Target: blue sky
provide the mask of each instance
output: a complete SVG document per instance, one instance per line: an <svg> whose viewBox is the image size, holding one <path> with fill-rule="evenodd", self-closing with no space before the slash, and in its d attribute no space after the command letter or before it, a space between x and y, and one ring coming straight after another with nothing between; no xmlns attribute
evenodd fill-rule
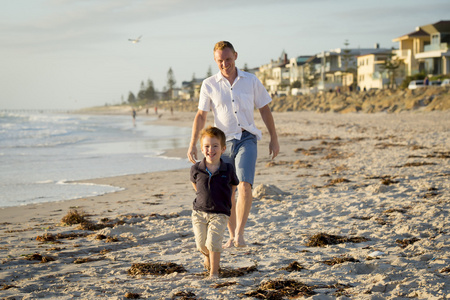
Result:
<svg viewBox="0 0 450 300"><path fill-rule="evenodd" d="M279 57L283 50L291 57L302 55L311 55L327 50L344 47L343 43L348 40L351 48L371 48L378 42L382 48L399 47L392 39L413 31L419 26L450 19L450 0L380 0L376 1L354 0L275 1L259 0L222 1L208 0L1 0L0 21L0 82L0 109L30 108L35 109L72 109L110 104L118 104L128 97L129 92L137 93L142 81L152 80L157 90L163 90L167 82L167 71L172 67L178 87L184 81L205 76L210 65L214 73L218 70L213 60L212 49L216 41L225 40L232 42L238 53L237 67L257 67ZM143 35L141 43L133 44L127 40Z"/></svg>

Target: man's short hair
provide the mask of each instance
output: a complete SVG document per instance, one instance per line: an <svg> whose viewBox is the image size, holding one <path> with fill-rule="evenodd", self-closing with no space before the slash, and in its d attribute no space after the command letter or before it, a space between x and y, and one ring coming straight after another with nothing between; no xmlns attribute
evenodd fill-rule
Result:
<svg viewBox="0 0 450 300"><path fill-rule="evenodd" d="M214 53L217 50L224 50L226 48L230 48L235 54L235 50L233 46L230 42L226 41L219 41L221 42L217 42L214 47Z"/></svg>
<svg viewBox="0 0 450 300"><path fill-rule="evenodd" d="M226 137L223 131L216 127L210 126L205 129L201 131L200 136L200 142L202 146L203 141L202 141L205 136L214 137L218 139L220 143L221 147L227 146L226 145Z"/></svg>

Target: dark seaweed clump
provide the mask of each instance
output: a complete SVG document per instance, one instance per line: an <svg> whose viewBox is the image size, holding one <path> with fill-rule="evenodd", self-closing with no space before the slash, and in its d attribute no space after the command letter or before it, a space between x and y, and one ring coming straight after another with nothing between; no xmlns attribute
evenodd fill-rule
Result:
<svg viewBox="0 0 450 300"><path fill-rule="evenodd" d="M296 297L308 297L317 294L313 291L314 287L297 281L291 280L275 280L273 281L269 281L261 284L257 290L252 291L242 294L242 296L252 297L260 299L283 299L283 297L293 298Z"/></svg>
<svg viewBox="0 0 450 300"><path fill-rule="evenodd" d="M331 259L323 261L323 263L328 265L333 266L337 264L340 264L346 262L360 262L360 261L352 257L335 257Z"/></svg>
<svg viewBox="0 0 450 300"><path fill-rule="evenodd" d="M368 241L370 240L364 237L343 237L341 236L324 233L319 233L309 238L311 239L307 242L306 246L311 247L324 247L328 245L332 245L337 244L350 242L353 243L359 243Z"/></svg>
<svg viewBox="0 0 450 300"><path fill-rule="evenodd" d="M412 244L420 240L419 238L413 237L415 238L405 239L397 239L396 242L401 248L404 248L411 244Z"/></svg>
<svg viewBox="0 0 450 300"><path fill-rule="evenodd" d="M301 264L296 261L291 262L287 267L282 268L282 270L285 270L289 272L298 271L303 270L301 269L305 269L304 267L300 265Z"/></svg>
<svg viewBox="0 0 450 300"><path fill-rule="evenodd" d="M192 292L188 291L187 292L183 291L180 291L173 294L172 299L187 300L197 300L197 299L196 295Z"/></svg>
<svg viewBox="0 0 450 300"><path fill-rule="evenodd" d="M257 271L257 267L255 264L254 266L238 268L237 269L227 268L221 268L219 271L219 277L224 278L240 277L253 272Z"/></svg>
<svg viewBox="0 0 450 300"><path fill-rule="evenodd" d="M161 275L170 274L175 272L182 273L186 272L186 269L181 265L175 263L169 262L167 263L134 263L131 268L127 271L129 275L133 276L140 275Z"/></svg>

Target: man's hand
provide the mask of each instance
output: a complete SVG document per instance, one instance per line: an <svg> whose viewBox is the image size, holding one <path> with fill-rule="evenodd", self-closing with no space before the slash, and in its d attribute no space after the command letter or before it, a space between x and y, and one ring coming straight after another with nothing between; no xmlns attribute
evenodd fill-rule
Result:
<svg viewBox="0 0 450 300"><path fill-rule="evenodd" d="M194 164L196 163L197 157L197 151L196 144L199 138L200 131L205 127L207 115L207 111L198 110L193 123L191 140L189 148L187 154L188 159Z"/></svg>
<svg viewBox="0 0 450 300"><path fill-rule="evenodd" d="M269 155L272 155L272 159L274 159L279 153L280 149L278 141L276 139L275 141L271 140L269 144Z"/></svg>
<svg viewBox="0 0 450 300"><path fill-rule="evenodd" d="M188 159L194 164L196 163L197 157L197 149L195 145L194 146L190 146L188 150L187 155Z"/></svg>

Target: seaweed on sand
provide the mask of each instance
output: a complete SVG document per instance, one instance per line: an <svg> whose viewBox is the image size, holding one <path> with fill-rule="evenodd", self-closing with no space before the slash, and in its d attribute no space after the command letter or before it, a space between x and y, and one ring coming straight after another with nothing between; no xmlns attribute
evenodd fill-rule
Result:
<svg viewBox="0 0 450 300"><path fill-rule="evenodd" d="M41 262L39 263L46 263L51 261L55 261L56 260L52 257L48 256L44 256L38 253L33 253L35 254L30 254L25 256L25 259L28 260L37 260Z"/></svg>
<svg viewBox="0 0 450 300"><path fill-rule="evenodd" d="M335 257L330 260L321 261L325 264L332 266L346 262L360 262L360 261L352 257Z"/></svg>
<svg viewBox="0 0 450 300"><path fill-rule="evenodd" d="M3 284L3 285L4 286L0 287L0 291L2 290L6 290L8 289L18 287L14 285Z"/></svg>
<svg viewBox="0 0 450 300"><path fill-rule="evenodd" d="M192 292L188 291L189 292L182 291L180 291L173 294L172 299L189 300L195 300L197 299L196 295Z"/></svg>
<svg viewBox="0 0 450 300"><path fill-rule="evenodd" d="M419 238L413 237L414 238L404 239L397 239L396 242L401 248L404 248L411 244L412 244L420 240Z"/></svg>
<svg viewBox="0 0 450 300"><path fill-rule="evenodd" d="M445 267L438 272L442 273L450 273L450 265L446 267Z"/></svg>
<svg viewBox="0 0 450 300"><path fill-rule="evenodd" d="M104 259L99 257L97 258L89 257L85 257L83 258L79 258L77 259L72 263L77 264L81 264L89 262L93 262L101 260L102 260Z"/></svg>
<svg viewBox="0 0 450 300"><path fill-rule="evenodd" d="M345 295L345 289L346 289L352 286L338 283L327 285L308 285L298 281L292 280L272 280L262 283L257 290L252 291L241 294L238 296L245 297L252 297L260 299L269 299L274 300L283 299L286 297L290 299L313 296L313 295L317 294L313 289L320 289L324 288L331 289L336 289L336 292L332 294L335 296Z"/></svg>
<svg viewBox="0 0 450 300"><path fill-rule="evenodd" d="M221 278L240 277L253 272L257 271L257 267L258 266L254 265L249 267L244 267L235 269L229 268L221 268L219 271L219 275Z"/></svg>
<svg viewBox="0 0 450 300"><path fill-rule="evenodd" d="M50 233L45 233L44 235L35 237L37 238L35 239L42 242L57 242L57 240L62 239L73 239L81 237L84 237L88 235L87 233L69 233L63 234L65 233L59 233L55 235L54 235Z"/></svg>
<svg viewBox="0 0 450 300"><path fill-rule="evenodd" d="M314 291L314 286L310 286L301 282L293 280L274 280L262 283L256 290L248 292L241 294L241 296L252 297L260 299L269 299L273 300L278 299L283 299L283 297L287 297L291 298L305 296L303 297L308 297L316 294Z"/></svg>
<svg viewBox="0 0 450 300"><path fill-rule="evenodd" d="M319 233L314 235L313 235L307 243L306 246L311 247L324 247L327 245L332 245L342 243L348 243L346 242L356 243L365 242L370 240L364 237L343 237L341 236L324 233Z"/></svg>
<svg viewBox="0 0 450 300"><path fill-rule="evenodd" d="M294 262L291 262L288 266L281 269L281 270L285 270L289 272L297 271L301 271L299 270L306 269L304 267L300 265L301 264L296 261L292 261Z"/></svg>
<svg viewBox="0 0 450 300"><path fill-rule="evenodd" d="M131 268L127 271L130 276L143 275L161 275L170 274L176 272L183 273L187 270L181 265L175 263L169 262L167 263L134 263Z"/></svg>
<svg viewBox="0 0 450 300"><path fill-rule="evenodd" d="M65 225L71 225L80 224L86 222L87 222L86 215L83 211L78 212L80 211L73 209L72 209L61 219L61 223Z"/></svg>
<svg viewBox="0 0 450 300"><path fill-rule="evenodd" d="M213 285L211 285L211 287L216 289L229 286L239 284L235 281L228 281L230 282L217 283Z"/></svg>
<svg viewBox="0 0 450 300"><path fill-rule="evenodd" d="M129 292L125 293L124 297L128 299L138 299L140 298L140 294L136 293Z"/></svg>

